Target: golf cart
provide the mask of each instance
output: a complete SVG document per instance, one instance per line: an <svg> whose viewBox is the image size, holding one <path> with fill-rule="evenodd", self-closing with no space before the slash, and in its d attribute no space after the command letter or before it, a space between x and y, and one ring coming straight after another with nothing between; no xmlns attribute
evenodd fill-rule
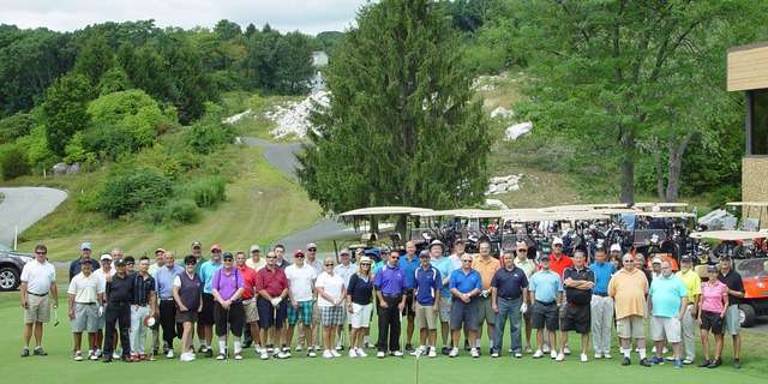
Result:
<svg viewBox="0 0 768 384"><path fill-rule="evenodd" d="M356 230L360 227L360 221L367 221L370 223L370 232L361 234L361 243L365 244L365 248L370 249L375 248L379 245L385 244L380 233L385 226L382 224L382 220L390 217L396 217L397 219L393 230L389 232L389 246L393 249L402 249L404 245L403 239L403 235L407 230L409 223L409 215L420 212L431 212L432 210L423 208L399 206L379 206L356 209L339 214L337 219L353 223Z"/></svg>
<svg viewBox="0 0 768 384"><path fill-rule="evenodd" d="M739 305L741 326L750 327L754 325L756 317L768 314L768 258L765 253L753 251L754 241L760 239L764 240L768 236L767 232L729 231L708 231L706 232L695 232L690 234L691 239L703 240L705 239L719 241L718 246L714 247L709 261L718 260L720 256L728 254L732 257L734 269L741 275L745 291L745 296ZM706 275L706 265L700 265L695 268L701 277Z"/></svg>
<svg viewBox="0 0 768 384"><path fill-rule="evenodd" d="M732 211L736 216L741 218L739 229L747 231L758 231L767 226L768 222L768 202L728 202L726 205L727 210Z"/></svg>
<svg viewBox="0 0 768 384"><path fill-rule="evenodd" d="M497 257L500 253L502 238L502 229L497 224L502 215L502 211L475 209L457 209L451 210L420 212L412 214L419 221L424 220L432 225L428 227L412 229L410 238L417 243L417 249L421 243L425 249L432 240L439 239L445 244L447 249L451 249L456 239L462 239L465 243L466 253L478 253L478 243L484 239L490 241L492 248L492 254Z"/></svg>

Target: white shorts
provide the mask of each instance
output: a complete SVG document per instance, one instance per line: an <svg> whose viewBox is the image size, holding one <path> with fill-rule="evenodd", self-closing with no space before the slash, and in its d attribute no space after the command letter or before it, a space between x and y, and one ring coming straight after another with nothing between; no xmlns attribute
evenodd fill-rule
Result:
<svg viewBox="0 0 768 384"><path fill-rule="evenodd" d="M372 303L365 305L361 305L352 303L352 312L349 316L350 323L353 329L364 328L369 328L370 322L373 305Z"/></svg>
<svg viewBox="0 0 768 384"><path fill-rule="evenodd" d="M641 316L632 315L621 319L616 320L617 326L617 334L620 338L627 339L633 338L638 339L644 339L644 318Z"/></svg>
<svg viewBox="0 0 768 384"><path fill-rule="evenodd" d="M679 343L681 340L681 323L678 317L674 317L673 318L652 316L650 323L650 330L653 341L667 341L671 343Z"/></svg>

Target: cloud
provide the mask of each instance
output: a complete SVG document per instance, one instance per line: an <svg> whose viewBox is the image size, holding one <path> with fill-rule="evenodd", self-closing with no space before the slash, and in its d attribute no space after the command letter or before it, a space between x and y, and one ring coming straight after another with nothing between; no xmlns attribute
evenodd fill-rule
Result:
<svg viewBox="0 0 768 384"><path fill-rule="evenodd" d="M86 25L108 21L124 21L154 19L159 27L174 26L188 28L199 26L212 27L218 20L225 19L236 22L244 27L250 23L260 26L266 23L282 31L299 30L306 33L314 34L327 30L343 30L350 26L358 10L368 0L164 0L0 0L0 23L17 25L22 28L44 27L60 31L70 31L82 28Z"/></svg>

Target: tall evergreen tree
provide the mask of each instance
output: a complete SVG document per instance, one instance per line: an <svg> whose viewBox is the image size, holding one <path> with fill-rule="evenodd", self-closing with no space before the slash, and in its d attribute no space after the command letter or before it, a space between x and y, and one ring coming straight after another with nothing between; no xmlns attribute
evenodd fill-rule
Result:
<svg viewBox="0 0 768 384"><path fill-rule="evenodd" d="M91 89L89 80L82 74L69 74L58 79L46 92L46 99L43 105L43 111L45 118L46 135L49 147L56 154L61 156L65 155L65 148L70 139L75 133L84 129L89 125L89 119L87 113L87 103L91 98Z"/></svg>
<svg viewBox="0 0 768 384"><path fill-rule="evenodd" d="M473 100L470 76L461 65L457 39L447 17L428 0L385 0L377 4L364 7L357 18L358 28L351 30L339 47L327 73L328 88L332 94L329 107L318 109L312 116L316 131L310 134L312 144L305 146L300 160L299 179L313 200L317 200L324 209L338 212L363 206L382 205L409 205L436 208L451 208L479 202L487 185L487 159L490 143L487 123L482 114L480 101Z"/></svg>

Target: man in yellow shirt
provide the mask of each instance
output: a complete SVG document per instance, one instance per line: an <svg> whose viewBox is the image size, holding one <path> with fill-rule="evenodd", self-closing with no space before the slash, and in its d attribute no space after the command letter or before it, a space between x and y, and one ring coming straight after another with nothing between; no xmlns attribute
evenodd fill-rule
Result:
<svg viewBox="0 0 768 384"><path fill-rule="evenodd" d="M635 339L639 349L640 365L647 367L651 366L646 357L646 351L644 331L644 318L646 314L647 303L645 297L648 291L648 281L643 271L636 268L631 254L625 254L622 259L624 267L614 275L608 284L608 295L614 299L617 325L617 331L620 341L623 358L622 366L630 365L631 339Z"/></svg>
<svg viewBox="0 0 768 384"><path fill-rule="evenodd" d="M688 303L682 321L683 347L685 356L682 364L688 365L693 363L695 359L695 355L696 341L695 337L697 306L701 292L701 280L698 274L693 270L691 256L682 256L680 265L681 269L676 275L682 280L688 294Z"/></svg>
<svg viewBox="0 0 768 384"><path fill-rule="evenodd" d="M491 256L491 244L486 240L482 240L478 245L479 254L474 257L473 264L473 268L480 274L482 282L482 289L478 309L479 313L478 318L478 329L479 333L475 343L472 347L480 349L480 341L482 337L482 325L485 320L489 337L491 350L494 349L493 343L494 327L496 314L493 310L490 292L491 292L491 282L495 274L500 268L500 261Z"/></svg>

